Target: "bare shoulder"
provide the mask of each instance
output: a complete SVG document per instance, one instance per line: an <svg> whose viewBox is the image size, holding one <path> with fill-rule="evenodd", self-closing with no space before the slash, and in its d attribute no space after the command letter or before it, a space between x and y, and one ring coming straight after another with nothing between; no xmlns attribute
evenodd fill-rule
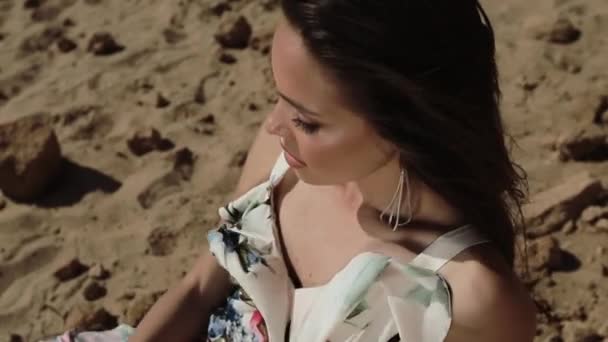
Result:
<svg viewBox="0 0 608 342"><path fill-rule="evenodd" d="M516 276L502 260L496 251L488 244L482 244L468 249L448 263L441 272L449 283L452 291L453 320L446 342L477 341L487 341L502 342L513 341L530 342L534 339L536 327L536 307L524 285L518 280Z"/></svg>
<svg viewBox="0 0 608 342"><path fill-rule="evenodd" d="M237 184L233 192L233 197L237 197L257 185L268 179L270 175L273 166L276 162L282 150L278 137L270 135L265 129L267 117L258 130L257 134L250 147Z"/></svg>

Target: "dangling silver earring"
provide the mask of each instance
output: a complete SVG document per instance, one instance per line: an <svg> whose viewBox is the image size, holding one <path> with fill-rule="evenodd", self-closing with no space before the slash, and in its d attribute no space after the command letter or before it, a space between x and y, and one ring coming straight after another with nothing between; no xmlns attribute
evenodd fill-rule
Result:
<svg viewBox="0 0 608 342"><path fill-rule="evenodd" d="M393 227L393 231L397 231L397 227L405 225L412 221L412 216L411 191L409 181L409 177L406 169L402 167L400 173L399 182L395 193L388 206L384 209L380 215L380 220L382 220L386 213L387 209L391 208L391 211L389 219L389 224L392 224L393 218L395 216L395 223ZM406 198L407 197L408 218L406 222L399 224L398 222L400 215L401 203L403 190L404 180L404 174L407 190ZM396 198L398 199L396 209L393 204ZM394 215L396 210L396 216Z"/></svg>

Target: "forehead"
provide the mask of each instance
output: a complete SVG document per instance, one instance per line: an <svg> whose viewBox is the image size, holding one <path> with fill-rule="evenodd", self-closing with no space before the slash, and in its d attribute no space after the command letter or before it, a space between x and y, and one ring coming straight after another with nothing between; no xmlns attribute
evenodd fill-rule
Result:
<svg viewBox="0 0 608 342"><path fill-rule="evenodd" d="M335 113L337 108L342 106L338 88L335 83L324 70L308 52L300 35L287 23L285 19L281 19L275 30L270 57L277 90L283 94L295 100L309 109L322 115L329 112Z"/></svg>
<svg viewBox="0 0 608 342"><path fill-rule="evenodd" d="M308 52L306 48L303 40L300 34L288 23L284 17L281 17L275 29L273 37L271 53L271 60L278 63L274 64L280 66L287 68L295 66L310 68L314 69L318 67L312 57Z"/></svg>

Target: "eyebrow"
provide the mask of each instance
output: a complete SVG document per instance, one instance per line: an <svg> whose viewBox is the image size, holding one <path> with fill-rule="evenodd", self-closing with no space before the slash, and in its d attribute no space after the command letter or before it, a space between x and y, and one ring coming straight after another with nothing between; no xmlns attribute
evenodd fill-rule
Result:
<svg viewBox="0 0 608 342"><path fill-rule="evenodd" d="M321 115L304 107L304 106L292 99L288 97L280 92L278 92L279 96L295 108L302 112L311 116L315 116L317 117L321 116Z"/></svg>
<svg viewBox="0 0 608 342"><path fill-rule="evenodd" d="M307 109L307 108L296 101L283 94L277 89L278 94L282 98L292 106L304 114L307 114L311 116L320 117L321 115L311 110ZM270 68L271 75L275 75L272 66L272 54L271 52L268 56L269 60Z"/></svg>

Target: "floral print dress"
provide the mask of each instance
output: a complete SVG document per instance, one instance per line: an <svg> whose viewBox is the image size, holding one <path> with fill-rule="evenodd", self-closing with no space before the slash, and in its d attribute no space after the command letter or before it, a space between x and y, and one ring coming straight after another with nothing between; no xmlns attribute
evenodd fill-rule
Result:
<svg viewBox="0 0 608 342"><path fill-rule="evenodd" d="M283 177L289 167L281 153L273 168L269 179L218 210L223 223L208 232L209 248L221 266L229 272L234 288L224 305L211 314L207 330L207 342L378 342L440 342L444 340L450 327L452 314L450 286L437 271L450 259L468 247L489 241L470 225L462 226L441 236L409 263L403 263L376 252L365 252L356 256L326 284L318 287L296 288L289 275L286 262L281 253L273 202L273 190ZM121 325L112 331L98 332L67 333L50 341L65 342L126 342L135 329L126 325Z"/></svg>
<svg viewBox="0 0 608 342"><path fill-rule="evenodd" d="M452 311L450 286L438 271L447 261L468 247L489 241L470 225L462 226L439 237L422 253L409 263L401 263L388 256L373 252L365 252L356 256L324 286L295 289L280 249L273 199L274 188L281 180L289 167L281 153L273 168L269 179L218 210L224 223L208 233L210 250L221 265L230 273L235 289L224 306L218 309L210 318L208 329L208 342L281 342L372 341L439 342L444 340L450 327Z"/></svg>

